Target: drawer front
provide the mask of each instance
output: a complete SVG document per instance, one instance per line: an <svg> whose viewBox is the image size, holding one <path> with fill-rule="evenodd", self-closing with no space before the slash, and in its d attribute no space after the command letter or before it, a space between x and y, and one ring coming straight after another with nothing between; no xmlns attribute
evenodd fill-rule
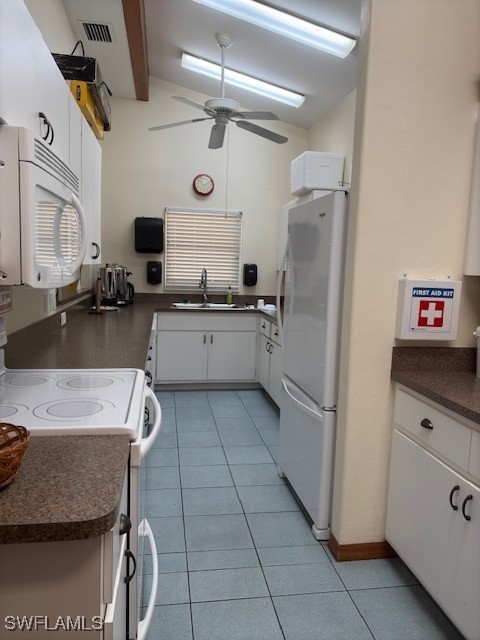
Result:
<svg viewBox="0 0 480 640"><path fill-rule="evenodd" d="M272 337L271 336L272 327L272 323L269 321L263 318L259 318L259 329L260 333L264 335L268 338Z"/></svg>
<svg viewBox="0 0 480 640"><path fill-rule="evenodd" d="M126 536L122 536L121 541L118 564L115 568L112 600L107 606L105 610L104 619L103 640L116 640L126 637L126 585L125 581L126 573L126 559L125 555L126 547Z"/></svg>
<svg viewBox="0 0 480 640"><path fill-rule="evenodd" d="M236 312L224 313L217 311L210 313L202 311L191 313L186 312L158 314L157 330L173 330L180 331L185 330L190 331L194 330L203 331L256 331L257 323L257 317L253 314L241 316L242 311Z"/></svg>
<svg viewBox="0 0 480 640"><path fill-rule="evenodd" d="M394 422L397 427L412 435L434 451L464 470L468 469L472 431L440 411L412 396L398 388L395 397ZM422 422L427 426L422 426Z"/></svg>
<svg viewBox="0 0 480 640"><path fill-rule="evenodd" d="M476 478L480 481L480 433L473 431L472 434L471 450L470 454L469 471Z"/></svg>
<svg viewBox="0 0 480 640"><path fill-rule="evenodd" d="M126 535L120 535L119 531L121 514L128 515L127 477L124 478L117 519L113 528L103 536L103 550L104 554L103 563L104 572L103 589L103 602L106 604L112 603L114 596L115 582L118 565L121 561L122 549Z"/></svg>

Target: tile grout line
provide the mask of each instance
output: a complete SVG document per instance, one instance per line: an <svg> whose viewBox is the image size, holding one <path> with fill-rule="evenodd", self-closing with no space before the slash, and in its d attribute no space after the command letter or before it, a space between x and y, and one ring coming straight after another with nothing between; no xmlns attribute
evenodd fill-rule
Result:
<svg viewBox="0 0 480 640"><path fill-rule="evenodd" d="M227 458L225 450L224 449L224 454L227 461L228 468L238 500L249 532L262 575L264 580L271 604L273 608L283 639L286 640L285 634L276 609L274 604L273 599L258 552L244 508L237 489L233 475L231 472L230 465ZM247 407L243 403L242 398L237 394L246 410L249 414ZM250 415L250 417L258 433L258 430ZM215 425L217 423L214 416ZM223 441L222 443L222 449L223 447Z"/></svg>
<svg viewBox="0 0 480 640"><path fill-rule="evenodd" d="M376 640L372 630L367 622L365 618L359 609L345 583L341 576L337 570L333 561L327 553L327 558L328 556L334 570L344 587L346 592L352 603L355 608L363 621L366 627L374 640Z"/></svg>
<svg viewBox="0 0 480 640"><path fill-rule="evenodd" d="M348 595L360 617L363 621L371 636L375 640L376 637L353 599L352 594L356 592L371 591L380 590L418 587L423 591L425 591L418 581L412 584L404 584L385 586L348 589L344 581L336 568L336 564L329 554L326 553L328 560L333 567L344 589L340 591L339 590L320 592L314 592L303 594L276 594L280 597L287 598L299 595L313 595L331 593L341 593L346 592ZM254 540L243 505L238 492L238 488L232 473L231 466L242 465L253 465L262 463L237 463L232 465L228 462L225 451L225 446L222 441L217 423L216 417L213 416L216 432L218 433L222 449L226 460L226 465L221 466L228 466L228 470L239 502L250 534L257 559L269 594L269 598L272 603L279 626L284 638L285 636L278 615L274 600L263 569L263 565L260 559L257 547ZM185 517L183 502L183 492L184 488L181 479L181 471L179 455L178 436L178 426L176 420L176 412L175 417L177 445L178 470L180 481L180 488L182 504L182 516L184 528L185 553L186 557L188 586L189 590L190 624L191 622L192 638L194 633L193 625L192 604L190 585L190 573L201 572L207 572L220 569L207 569L189 570L188 553L186 543ZM266 596L253 596L245 598L231 598L224 600L207 600L201 601L197 604L213 604L217 602L227 602L237 600L256 600L264 598ZM248 407L244 405L256 431L259 435L264 444L268 450L268 446L263 438L258 427L248 412ZM435 602L429 596L429 598L436 607L446 621L455 629L451 622L445 615ZM257 568L255 567L228 567L223 570ZM192 487L203 489L223 488L215 486L216 487ZM274 485L244 485L257 487L266 486L276 486ZM314 562L312 563L304 563L309 565L326 564ZM270 456L273 460L273 465L277 465L269 449ZM254 513L284 513L282 512L251 512ZM208 404L211 410L210 398L207 393ZM231 446L252 446L250 445L228 445ZM186 465L195 467L206 465ZM284 545L293 547L299 545ZM158 606L172 606L166 604ZM243 405L243 399L239 396L242 403ZM167 572L170 573L182 573L180 572ZM321 543L322 548L326 546ZM223 515L221 514L210 514L213 515ZM276 565L265 565L268 566L278 566ZM213 447L219 445L209 445ZM280 565L281 566L290 566L290 565ZM229 516L234 514L225 514ZM263 463L264 464L272 464L270 463ZM291 566L295 566L296 563Z"/></svg>
<svg viewBox="0 0 480 640"><path fill-rule="evenodd" d="M182 515L183 529L184 543L186 567L189 604L190 624L192 640L194 640L194 632L193 619L192 602L190 582L190 573L188 567L188 558L186 538L186 528L184 506L183 498L182 481L180 459L180 449L178 439L178 429L176 408L176 397L174 391L175 417L175 423L177 444L178 466L180 489L180 497L182 508Z"/></svg>

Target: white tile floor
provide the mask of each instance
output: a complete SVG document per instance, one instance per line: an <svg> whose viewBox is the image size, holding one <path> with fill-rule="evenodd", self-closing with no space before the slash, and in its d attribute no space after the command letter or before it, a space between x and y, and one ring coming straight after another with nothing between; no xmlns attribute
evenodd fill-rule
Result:
<svg viewBox="0 0 480 640"><path fill-rule="evenodd" d="M326 545L317 542L284 481L275 473L278 442L278 414L262 391L195 391L157 392L163 411L162 433L147 458L146 481L146 511L156 538L159 555L160 580L153 622L148 636L149 640L458 640L462 639L399 559L338 563L334 561ZM151 559L146 556L145 573L151 574Z"/></svg>

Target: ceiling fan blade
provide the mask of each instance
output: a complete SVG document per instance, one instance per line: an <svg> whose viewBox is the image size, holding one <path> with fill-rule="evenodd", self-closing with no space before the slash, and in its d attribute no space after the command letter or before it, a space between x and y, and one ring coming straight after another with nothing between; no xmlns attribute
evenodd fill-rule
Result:
<svg viewBox="0 0 480 640"><path fill-rule="evenodd" d="M195 122L199 122L211 119L213 118L208 117L210 118L200 118L172 123L164 125L157 126L149 128L148 131L153 131L165 129Z"/></svg>
<svg viewBox="0 0 480 640"><path fill-rule="evenodd" d="M215 116L215 112L213 110L192 101L186 98L178 96L172 96L173 99L177 100L195 108L202 110L210 116Z"/></svg>
<svg viewBox="0 0 480 640"><path fill-rule="evenodd" d="M241 120L236 122L237 126L241 128L249 131L267 139L279 144L286 143L289 139L250 122Z"/></svg>
<svg viewBox="0 0 480 640"><path fill-rule="evenodd" d="M225 134L226 126L225 124L214 124L212 128L208 147L211 149L217 149L222 147L224 139Z"/></svg>
<svg viewBox="0 0 480 640"><path fill-rule="evenodd" d="M238 111L230 115L231 117L244 119L251 120L279 120L279 117L275 114L271 112L265 111L258 111L240 112Z"/></svg>

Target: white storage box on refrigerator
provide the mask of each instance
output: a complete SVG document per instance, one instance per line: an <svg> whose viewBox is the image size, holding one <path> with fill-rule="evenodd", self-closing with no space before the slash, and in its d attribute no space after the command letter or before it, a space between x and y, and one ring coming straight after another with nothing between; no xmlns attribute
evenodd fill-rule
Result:
<svg viewBox="0 0 480 640"><path fill-rule="evenodd" d="M344 156L335 154L322 152L306 151L291 162L291 194L297 196L304 195L315 189L326 190L338 188L342 186L344 165Z"/></svg>

